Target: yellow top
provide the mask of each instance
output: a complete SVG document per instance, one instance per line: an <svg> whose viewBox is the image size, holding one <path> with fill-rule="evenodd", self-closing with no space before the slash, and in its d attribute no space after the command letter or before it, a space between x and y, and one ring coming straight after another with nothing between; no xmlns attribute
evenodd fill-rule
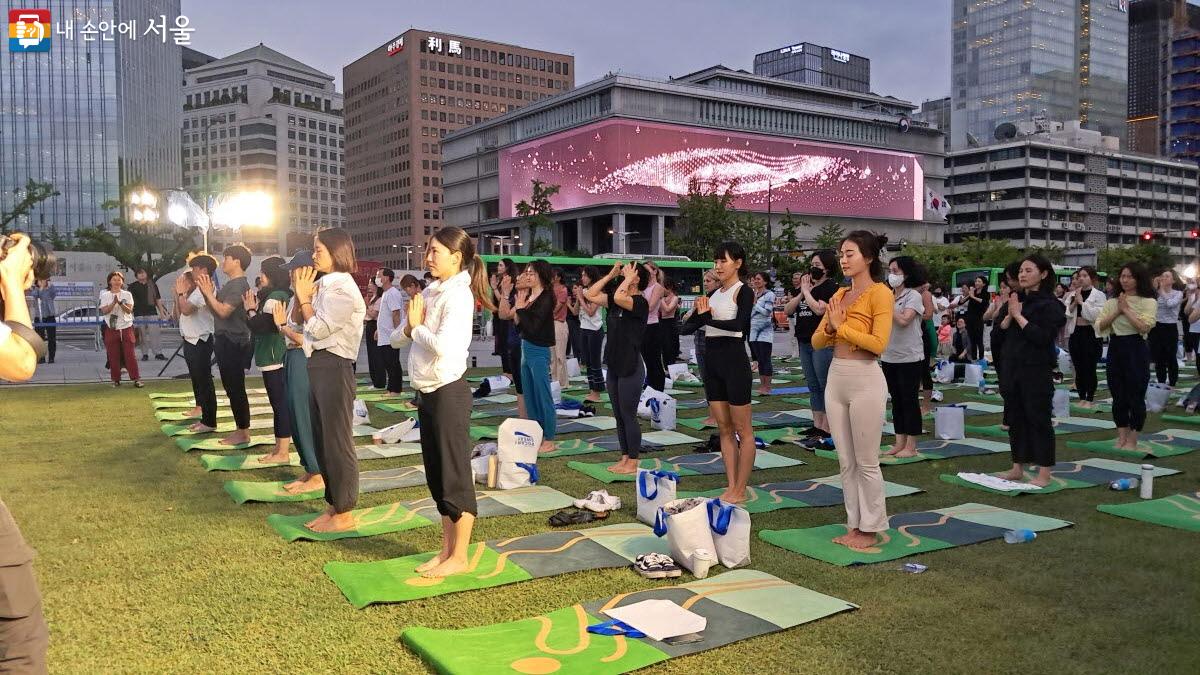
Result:
<svg viewBox="0 0 1200 675"><path fill-rule="evenodd" d="M1112 298L1106 301L1095 322L1098 337L1123 336L1139 334L1145 337L1125 315L1119 315L1118 298ZM1130 295L1127 301L1142 322L1150 328L1156 324L1157 302L1155 298ZM1118 315L1109 327L1101 330L1100 325L1114 315Z"/></svg>
<svg viewBox="0 0 1200 675"><path fill-rule="evenodd" d="M846 318L832 336L826 332L829 318L828 310L823 316L820 323L812 336L812 345L816 350L842 342L849 344L854 349L862 349L877 355L882 354L888 345L893 322L894 295L892 290L884 283L875 283L860 295L846 310ZM843 287L834 294L833 299L842 299L849 289Z"/></svg>

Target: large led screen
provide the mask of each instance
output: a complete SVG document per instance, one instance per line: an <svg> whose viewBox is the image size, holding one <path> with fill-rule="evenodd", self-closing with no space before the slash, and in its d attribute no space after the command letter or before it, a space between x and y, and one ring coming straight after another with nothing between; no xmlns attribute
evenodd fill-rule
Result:
<svg viewBox="0 0 1200 675"><path fill-rule="evenodd" d="M503 149L500 155L500 215L513 218L517 202L528 198L532 179L561 186L552 203L557 211L602 204L674 205L687 192L690 180L734 191L734 209L766 211L769 185L773 211L853 217L918 220L922 217L923 175L915 155L675 125L611 119Z"/></svg>

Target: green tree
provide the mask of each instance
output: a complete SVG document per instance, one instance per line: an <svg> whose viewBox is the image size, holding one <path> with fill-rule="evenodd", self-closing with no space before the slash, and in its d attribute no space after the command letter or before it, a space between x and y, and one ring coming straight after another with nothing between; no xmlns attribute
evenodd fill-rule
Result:
<svg viewBox="0 0 1200 675"><path fill-rule="evenodd" d="M962 245L958 244L921 244L906 241L899 254L912 257L926 268L931 283L949 285L954 271L963 267Z"/></svg>
<svg viewBox="0 0 1200 675"><path fill-rule="evenodd" d="M1061 264L1065 257L1065 251L1060 247L1052 244L1045 246L1033 246L1026 248L1021 255L1029 255L1038 253L1044 256L1052 263L1057 264Z"/></svg>
<svg viewBox="0 0 1200 675"><path fill-rule="evenodd" d="M780 221L780 231L774 240L773 262L777 277L781 280L784 286L790 286L790 280L793 273L807 270L808 251L804 249L799 232L800 228L809 228L808 224L797 219L788 211Z"/></svg>
<svg viewBox="0 0 1200 675"><path fill-rule="evenodd" d="M40 182L30 178L27 182L20 200L11 211L0 212L0 234L8 233L10 224L20 218L29 214L36 205L45 200L60 194L51 183Z"/></svg>
<svg viewBox="0 0 1200 675"><path fill-rule="evenodd" d="M166 229L155 225L134 225L117 216L110 220L118 229L118 234L114 235L102 227L84 228L75 233L75 250L99 251L109 254L122 266L129 269L145 268L150 278L155 280L182 267L188 254L196 248L195 231L179 228ZM102 204L102 209L111 210L119 208L119 201L109 200Z"/></svg>
<svg viewBox="0 0 1200 675"><path fill-rule="evenodd" d="M1161 269L1174 267L1175 262L1168 247L1159 243L1140 243L1130 247L1120 247L1101 249L1098 253L1098 271L1105 274L1110 278L1115 279L1120 270L1121 266L1129 262L1139 262L1143 264L1153 273Z"/></svg>
<svg viewBox="0 0 1200 675"><path fill-rule="evenodd" d="M766 270L769 266L770 251L768 249L766 237L766 220L750 213L731 213L729 229L726 237L709 248L706 256L698 259L711 259L713 250L717 244L727 241L732 241L740 243L746 251L746 268L750 273Z"/></svg>
<svg viewBox="0 0 1200 675"><path fill-rule="evenodd" d="M528 201L522 200L516 206L516 212L520 217L525 218L530 231L529 237L530 243L529 253L533 255L544 254L552 254L553 250L549 240L542 239L539 233L543 229L551 232L554 224L548 214L552 213L554 209L550 199L560 191L560 185L548 185L536 179L531 181L532 185L531 197Z"/></svg>
<svg viewBox="0 0 1200 675"><path fill-rule="evenodd" d="M831 249L836 250L845 236L844 228L840 224L833 222L829 222L822 226L815 238L815 245L818 250L825 249Z"/></svg>
<svg viewBox="0 0 1200 675"><path fill-rule="evenodd" d="M973 237L967 237L961 244L961 259L962 267L1004 267L1020 258L1022 254L1006 240L984 239Z"/></svg>
<svg viewBox="0 0 1200 675"><path fill-rule="evenodd" d="M694 260L709 260L716 246L731 239L734 217L731 207L734 197L731 187L719 192L714 185L703 185L696 179L689 183L687 194L678 198L679 214L675 227L666 233L666 244L670 254L686 256Z"/></svg>

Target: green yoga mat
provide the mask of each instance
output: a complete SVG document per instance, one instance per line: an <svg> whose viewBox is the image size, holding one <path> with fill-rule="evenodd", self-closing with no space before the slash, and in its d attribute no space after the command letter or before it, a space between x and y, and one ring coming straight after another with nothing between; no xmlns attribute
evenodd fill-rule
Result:
<svg viewBox="0 0 1200 675"><path fill-rule="evenodd" d="M619 439L615 436L596 436L588 438L560 440L555 441L555 451L539 454L539 458L550 458L607 452L620 450ZM703 441L694 437L674 431L656 430L642 433L642 448L647 449L702 443Z"/></svg>
<svg viewBox="0 0 1200 675"><path fill-rule="evenodd" d="M440 673L468 675L511 675L515 673L543 673L613 675L641 669L661 662L786 629L856 608L853 604L793 584L756 570L737 570L676 586L663 586L594 600L519 621L462 629L434 629L416 626L404 629L401 642ZM610 619L602 611L645 600L670 600L706 618L707 625L700 642L669 644L649 638L638 639L590 634L585 628Z"/></svg>
<svg viewBox="0 0 1200 675"><path fill-rule="evenodd" d="M639 468L674 472L681 476L708 475L724 475L725 466L720 453L699 453L671 457L664 460L649 458L640 459ZM619 474L611 472L606 468L612 464L607 462L593 463L572 461L566 466L605 483L622 482L631 482L635 480L635 474ZM804 465L802 461L766 451L758 451L755 457L754 470L769 469Z"/></svg>
<svg viewBox="0 0 1200 675"><path fill-rule="evenodd" d="M739 505L752 514L793 508L822 507L844 504L844 498L840 476L831 476L800 481L767 483L747 487L747 500ZM885 496L891 498L916 494L923 491L918 488L884 481ZM697 497L718 498L726 488L717 488L712 490L701 492L678 492L678 498Z"/></svg>
<svg viewBox="0 0 1200 675"><path fill-rule="evenodd" d="M785 427L761 429L756 429L754 432L755 437L768 445L782 442L787 443L795 443L805 438L808 431L811 427L807 426L797 427L790 427Z"/></svg>
<svg viewBox="0 0 1200 675"><path fill-rule="evenodd" d="M1064 435L1102 430L1111 430L1116 428L1112 420L1080 417L1069 417L1053 420L1055 435ZM1000 424L978 426L969 424L964 426L966 434L1004 438L1008 438L1008 431L1002 429Z"/></svg>
<svg viewBox="0 0 1200 675"><path fill-rule="evenodd" d="M397 403L391 403L383 402L375 404L375 408L384 412L393 413L411 413L416 411L416 406L410 402L406 401L402 401Z"/></svg>
<svg viewBox="0 0 1200 675"><path fill-rule="evenodd" d="M440 523L441 518L432 499L428 497L411 501L388 504L351 511L358 526L349 530L337 532L313 532L304 525L319 515L318 511L294 515L274 514L267 517L268 524L287 541L305 540L316 541L330 541L342 539L365 537L420 528ZM544 485L504 491L477 492L478 518L550 511L573 506L574 498Z"/></svg>
<svg viewBox="0 0 1200 675"><path fill-rule="evenodd" d="M195 407L195 402L190 399L176 399L156 400L152 402L152 406L157 410L172 409L176 410L181 409L190 409ZM269 406L270 402L268 397L264 395L252 395L248 396L247 403L252 406ZM218 396L216 401L218 408L228 408L230 405L229 399L223 396Z"/></svg>
<svg viewBox="0 0 1200 675"><path fill-rule="evenodd" d="M1018 496L1026 494L1048 494L1067 489L1078 489L1106 485L1115 480L1140 475L1140 464L1102 458L1090 458L1074 462L1061 462L1051 467L1052 482L1039 490L1000 490L965 480L957 475L943 474L939 477L944 482L996 494L1008 496ZM1154 470L1155 477L1172 475L1180 473L1176 470L1157 466ZM1036 472L1026 470L1025 474L1026 482L1036 476Z"/></svg>
<svg viewBox="0 0 1200 675"><path fill-rule="evenodd" d="M1137 450L1115 449L1115 440L1083 442L1068 441L1067 448L1080 449L1134 459L1159 458L1187 454L1200 448L1200 431L1177 429L1164 429L1139 439Z"/></svg>
<svg viewBox="0 0 1200 675"><path fill-rule="evenodd" d="M752 426L757 427L767 428L774 427L796 427L811 426L812 420L811 410L805 409L795 409L797 410L752 412ZM683 418L676 420L678 424L694 430L702 430L706 428L716 428L716 424L708 423L702 418Z"/></svg>
<svg viewBox="0 0 1200 675"><path fill-rule="evenodd" d="M518 402L517 396L513 394L499 393L484 397L473 399L474 406L493 404L510 404Z"/></svg>
<svg viewBox="0 0 1200 675"><path fill-rule="evenodd" d="M276 463L264 463L259 460L261 454L246 454L242 453L225 455L203 454L199 459L206 471L236 471L262 469L283 466L301 466L299 453L292 452L289 456L289 460L286 464ZM356 447L357 460L362 460L387 459L420 454L421 450L419 443L361 445Z"/></svg>
<svg viewBox="0 0 1200 675"><path fill-rule="evenodd" d="M1026 529L1043 532L1072 526L1072 522L976 503L966 503L957 506L929 511L896 514L889 517L889 529L878 534L876 546L867 549L855 550L835 543L831 540L848 532L844 523L810 528L759 531L759 539L778 547L838 566L852 566L893 560L913 555L991 540L1001 539L1007 530Z"/></svg>
<svg viewBox="0 0 1200 675"><path fill-rule="evenodd" d="M163 409L155 412L155 419L161 422L185 422L189 424L201 420L199 415L194 416L190 415L190 409ZM273 409L268 405L266 406L254 406L250 408L251 416L273 415ZM233 413L229 407L218 408L216 415L218 419L233 419Z"/></svg>
<svg viewBox="0 0 1200 675"><path fill-rule="evenodd" d="M190 402L194 400L194 394L190 391L183 392L157 393L149 393L149 398L153 400L185 400ZM356 389L356 395L369 395L381 393L380 391L368 386L368 387L359 386ZM247 388L245 392L249 395L268 395L267 388L259 388Z"/></svg>
<svg viewBox="0 0 1200 675"><path fill-rule="evenodd" d="M1161 419L1166 422L1182 423L1196 425L1200 425L1200 415L1196 414L1163 414Z"/></svg>
<svg viewBox="0 0 1200 675"><path fill-rule="evenodd" d="M638 555L654 552L669 554L666 538L656 537L650 527L635 523L623 523L573 531L551 531L520 537L473 543L468 550L469 567L465 573L437 579L424 578L413 570L416 566L434 557L435 551L386 560L360 563L328 562L323 569L353 606L360 609L371 604L404 602L466 591L477 590L580 571L629 567Z"/></svg>
<svg viewBox="0 0 1200 675"><path fill-rule="evenodd" d="M309 492L297 493L286 492L283 488L289 481L270 481L266 482L229 480L224 482L224 489L238 505L248 502L298 502L322 498L325 493L324 487ZM374 471L367 471L359 473L359 493L370 493L426 485L426 474L423 466L418 465Z"/></svg>
<svg viewBox="0 0 1200 675"><path fill-rule="evenodd" d="M195 432L188 429L190 425L178 424L165 424L160 428L168 437L195 436L214 434L228 434L237 430L236 423L232 422L220 422L213 432ZM256 418L251 420L248 429L253 430L273 429L273 418ZM357 425L352 428L354 436L358 437L371 435L379 430L373 427L364 425Z"/></svg>
<svg viewBox="0 0 1200 675"><path fill-rule="evenodd" d="M899 458L891 455L880 454L880 465L900 465L932 460L942 460L956 457L1005 453L1010 452L1010 447L1007 443L982 439L960 439L951 441L933 440L919 441L917 445L918 454L914 457ZM838 459L837 450L819 449L814 452L818 456L829 459ZM881 453L891 450L891 446L880 447Z"/></svg>
<svg viewBox="0 0 1200 675"><path fill-rule="evenodd" d="M1110 504L1096 506L1099 511L1121 517L1193 532L1200 532L1200 491L1173 495L1157 499L1121 504Z"/></svg>
<svg viewBox="0 0 1200 675"><path fill-rule="evenodd" d="M195 450L220 451L227 450L240 450L253 447L275 444L275 438L269 434L264 435L252 435L249 442L231 446L222 444L220 438L212 437L180 436L174 439L176 444L182 451L187 452Z"/></svg>
<svg viewBox="0 0 1200 675"><path fill-rule="evenodd" d="M609 416L594 416L592 417L570 418L558 417L556 423L556 434L583 433L594 431L608 431L616 429L616 418Z"/></svg>

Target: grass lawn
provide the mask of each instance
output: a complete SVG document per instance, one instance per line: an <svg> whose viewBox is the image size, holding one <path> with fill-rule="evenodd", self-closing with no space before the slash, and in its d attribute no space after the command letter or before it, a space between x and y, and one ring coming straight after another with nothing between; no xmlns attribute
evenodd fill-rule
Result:
<svg viewBox="0 0 1200 675"><path fill-rule="evenodd" d="M0 388L0 492L38 555L35 565L52 634L50 664L55 672L424 672L426 667L397 641L404 626L465 627L524 618L585 600L652 586L629 570L594 571L401 604L354 610L322 572L324 562L376 560L432 550L440 545L436 528L327 543L285 543L264 522L269 513L301 513L322 503L235 505L221 488L224 479L276 480L295 476L299 468L207 473L158 430L147 392L187 390L187 382L153 383L144 390L93 385ZM1047 533L1025 546L992 541L859 568L838 568L752 540L752 567L861 606L860 610L656 666L655 673L932 672L1095 673L1099 672L1196 673L1200 658L1196 618L1200 602L1200 536L1098 513L1094 506L1132 499L1101 487L1013 499L945 484L937 474L961 470L994 471L1008 467L1008 456L996 455L887 467L887 479L928 491L889 502L892 513L979 502L1071 520L1077 527ZM603 456L542 460L542 483L578 496L602 487L621 496L627 507L608 521L633 520L634 484L603 485L565 467L568 459L602 461ZM755 472L753 483L835 475L838 464L789 445L776 445L772 451L805 460L807 465ZM841 506L778 511L754 516L754 529L810 527L843 521ZM1200 451L1157 462L1185 473L1155 480L1156 497L1196 488L1200 482ZM511 537L546 530L547 513L479 520L478 538ZM361 507L426 496L424 487L361 496ZM1066 440L1104 439L1103 432L1059 437L1059 461L1100 455L1066 449ZM720 488L722 477L686 477L685 490ZM419 456L364 463L363 469L381 469L420 462ZM911 559L929 565L929 572L915 576L898 570ZM371 408L376 427L402 419ZM755 410L795 408L794 404L767 402ZM995 416L970 419L971 424L999 422ZM1165 428L1155 414L1147 430Z"/></svg>

